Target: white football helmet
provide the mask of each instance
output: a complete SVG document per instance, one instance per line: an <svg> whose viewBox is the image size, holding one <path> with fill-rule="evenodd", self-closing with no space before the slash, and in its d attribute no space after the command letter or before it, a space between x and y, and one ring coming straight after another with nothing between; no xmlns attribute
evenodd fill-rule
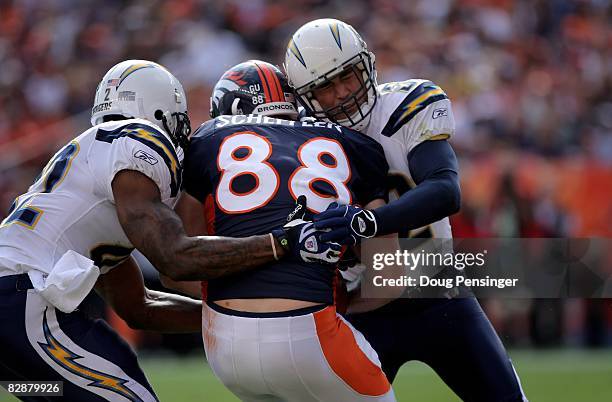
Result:
<svg viewBox="0 0 612 402"><path fill-rule="evenodd" d="M366 43L352 26L335 19L318 19L305 24L295 32L287 47L284 66L290 85L295 89L298 99L309 115L321 119L328 120L358 130L365 128L369 122L371 113L376 102L377 88L374 55L368 51ZM335 77L351 68L361 77L361 88L346 99L340 104L330 108L324 109L313 95L312 89L325 84ZM357 105L357 111L349 115L348 110L355 109Z"/></svg>
<svg viewBox="0 0 612 402"><path fill-rule="evenodd" d="M163 127L175 144L186 148L191 129L187 113L187 100L181 83L164 67L154 62L143 60L126 60L112 67L105 75L97 87L91 119L92 125L96 125L108 120L113 116L119 116L125 118L141 118Z"/></svg>

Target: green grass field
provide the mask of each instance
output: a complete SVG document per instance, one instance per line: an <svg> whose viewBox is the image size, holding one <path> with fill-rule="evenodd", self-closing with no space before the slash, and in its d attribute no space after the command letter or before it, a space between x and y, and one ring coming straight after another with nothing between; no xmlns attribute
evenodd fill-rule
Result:
<svg viewBox="0 0 612 402"><path fill-rule="evenodd" d="M527 394L531 402L600 402L612 400L612 350L588 351L539 351L522 350L510 352ZM142 357L141 362L161 401L181 402L186 401L207 401L214 402L237 401L214 376L204 361L198 357L177 358L167 357ZM412 362L403 367L394 384L398 401L459 401L436 376L430 368L420 363ZM15 400L0 391L0 402Z"/></svg>

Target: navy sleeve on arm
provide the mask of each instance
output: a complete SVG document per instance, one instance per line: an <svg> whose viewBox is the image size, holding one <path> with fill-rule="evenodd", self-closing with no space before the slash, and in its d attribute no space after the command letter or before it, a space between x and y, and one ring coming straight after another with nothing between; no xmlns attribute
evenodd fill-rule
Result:
<svg viewBox="0 0 612 402"><path fill-rule="evenodd" d="M378 219L379 229L377 234L382 235L415 229L432 223L459 211L460 205L460 191L457 158L450 144L445 140L437 140L433 141L426 141L414 148L408 155L408 160L411 174L417 186L403 194L399 199L374 211Z"/></svg>
<svg viewBox="0 0 612 402"><path fill-rule="evenodd" d="M355 133L355 135L345 137L344 147L349 154L350 159L355 165L359 179L353 185L353 190L357 198L355 201L363 206L376 199L382 199L387 201L388 197L386 185L386 178L388 173L389 167L385 157L383 148L379 143L364 135Z"/></svg>

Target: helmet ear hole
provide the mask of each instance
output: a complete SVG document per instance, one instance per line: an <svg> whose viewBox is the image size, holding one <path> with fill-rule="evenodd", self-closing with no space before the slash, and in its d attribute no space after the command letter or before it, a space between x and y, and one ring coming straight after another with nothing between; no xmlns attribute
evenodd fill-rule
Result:
<svg viewBox="0 0 612 402"><path fill-rule="evenodd" d="M163 118L163 111L159 109L157 109L154 113L154 117L158 120L162 120Z"/></svg>
<svg viewBox="0 0 612 402"><path fill-rule="evenodd" d="M232 103L231 108L231 114L234 115L238 115L243 114L242 109L240 106L241 100L240 98L235 98Z"/></svg>

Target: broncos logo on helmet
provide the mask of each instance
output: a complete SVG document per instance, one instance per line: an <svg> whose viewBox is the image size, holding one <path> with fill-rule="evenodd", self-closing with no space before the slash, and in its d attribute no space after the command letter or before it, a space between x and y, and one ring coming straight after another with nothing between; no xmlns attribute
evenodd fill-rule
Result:
<svg viewBox="0 0 612 402"><path fill-rule="evenodd" d="M241 79L245 76L243 71L237 71L229 70L231 71L227 71L223 76L222 79L225 79L230 80L241 86L246 84L247 82Z"/></svg>

